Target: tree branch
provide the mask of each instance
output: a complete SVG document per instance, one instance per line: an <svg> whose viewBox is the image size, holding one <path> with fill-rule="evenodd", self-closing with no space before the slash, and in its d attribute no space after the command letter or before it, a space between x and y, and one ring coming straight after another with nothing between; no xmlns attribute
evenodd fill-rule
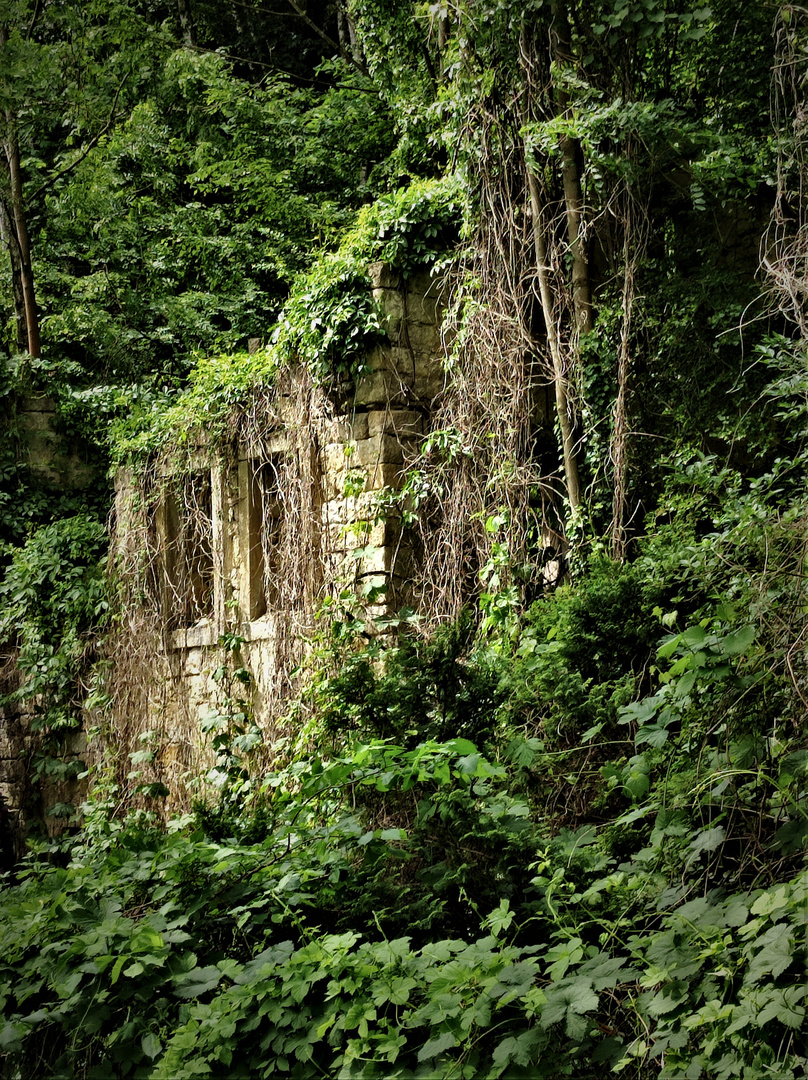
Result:
<svg viewBox="0 0 808 1080"><path fill-rule="evenodd" d="M104 126L84 147L79 155L69 164L56 172L39 186L31 195L29 199L33 200L52 187L58 180L67 175L83 161L106 133L112 128L119 118L116 109L121 92L126 80L124 80L117 88L109 118Z"/></svg>
<svg viewBox="0 0 808 1080"><path fill-rule="evenodd" d="M301 7L297 0L286 0L298 16L308 25L310 29L329 45L343 58L347 60L360 70L363 74L367 76L368 72L364 64L355 56L348 52L336 41L314 22Z"/></svg>

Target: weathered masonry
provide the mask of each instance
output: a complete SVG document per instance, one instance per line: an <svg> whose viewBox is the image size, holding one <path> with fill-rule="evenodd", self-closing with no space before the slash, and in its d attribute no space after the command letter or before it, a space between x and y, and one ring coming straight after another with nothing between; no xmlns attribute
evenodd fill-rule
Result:
<svg viewBox="0 0 808 1080"><path fill-rule="evenodd" d="M5 702L0 709L0 863L12 853L21 854L24 848L25 821L39 818L56 804L69 805L81 796L81 786L74 777L83 770L87 738L82 730L63 734L61 754L62 776L70 776L69 781L46 774L32 776L34 761L41 743L41 735L30 730L34 703L15 699L23 677L17 665L16 649L6 646L0 650L0 690ZM69 491L85 490L98 479L81 440L67 438L58 428L56 400L48 396L19 397L7 404L8 412L1 420L15 436L18 461L25 466L33 478L56 495ZM64 826L64 819L51 818L48 823L53 832Z"/></svg>
<svg viewBox="0 0 808 1080"><path fill-rule="evenodd" d="M249 414L226 450L210 448L202 436L188 451L159 459L144 482L123 471L117 479L115 548L122 579L141 580L124 607L126 623L112 649L110 679L120 760L133 753L147 759L137 779L145 789L158 781L179 792L209 759L200 721L222 707L223 698L234 692L226 673L235 666L251 673L251 708L267 745L280 734L275 726L293 692L294 671L304 657L318 608L358 592L375 613L395 612L406 602L414 564L411 540L390 500L418 449L429 411L444 389L439 288L427 273L404 283L382 263L371 267L373 294L386 319L387 337L373 348L356 383L325 394L302 370L287 372Z"/></svg>

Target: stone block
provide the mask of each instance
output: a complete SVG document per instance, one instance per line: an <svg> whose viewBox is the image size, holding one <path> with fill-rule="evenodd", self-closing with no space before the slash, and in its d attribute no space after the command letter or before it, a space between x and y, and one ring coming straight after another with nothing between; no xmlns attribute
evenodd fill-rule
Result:
<svg viewBox="0 0 808 1080"><path fill-rule="evenodd" d="M18 415L22 416L36 412L55 413L57 405L56 399L48 396L37 396L35 397L25 397L20 400L18 410Z"/></svg>
<svg viewBox="0 0 808 1080"><path fill-rule="evenodd" d="M357 404L382 406L389 403L405 404L411 400L412 394L408 386L395 373L388 370L375 369L366 373L357 380L354 397Z"/></svg>
<svg viewBox="0 0 808 1080"><path fill-rule="evenodd" d="M415 272L409 276L406 283L408 290L423 295L429 295L439 293L442 287L442 279L433 277L432 270L428 268L424 268Z"/></svg>
<svg viewBox="0 0 808 1080"><path fill-rule="evenodd" d="M439 328L432 324L407 322L406 327L400 322L392 322L388 331L388 335L394 348L401 348L409 351L413 354L416 365L420 362L427 361L443 355L443 348Z"/></svg>
<svg viewBox="0 0 808 1080"><path fill-rule="evenodd" d="M351 559L355 564L357 573L363 576L377 574L382 575L386 579L390 564L393 558L393 553L389 546L373 546L369 544L360 545L368 550L360 558L350 555Z"/></svg>
<svg viewBox="0 0 808 1080"><path fill-rule="evenodd" d="M322 521L324 526L335 524L342 525L355 521L375 519L377 514L376 503L377 491L367 490L357 496L349 497L336 497L324 503L322 507Z"/></svg>
<svg viewBox="0 0 808 1080"><path fill-rule="evenodd" d="M217 639L215 629L209 620L205 619L194 625L173 631L171 635L171 648L178 650L208 647L216 643Z"/></svg>
<svg viewBox="0 0 808 1080"><path fill-rule="evenodd" d="M270 613L258 619L242 623L239 628L239 632L246 642L251 644L263 641L275 641L277 637L276 617Z"/></svg>
<svg viewBox="0 0 808 1080"><path fill-rule="evenodd" d="M324 439L327 443L340 444L351 441L359 441L368 437L368 414L364 412L356 412L351 415L328 421L323 427Z"/></svg>
<svg viewBox="0 0 808 1080"><path fill-rule="evenodd" d="M47 411L28 411L20 415L20 427L25 434L30 438L33 433L48 432L54 439L53 432L53 424L54 414L52 410Z"/></svg>
<svg viewBox="0 0 808 1080"><path fill-rule="evenodd" d="M384 262L374 262L368 268L372 289L399 289L405 284L408 291L424 294L436 291L439 285L439 279L434 278L430 269L426 268L414 272L405 279L400 273L389 264Z"/></svg>
<svg viewBox="0 0 808 1080"><path fill-rule="evenodd" d="M323 485L327 502L331 504L341 499L350 504L354 496L345 494L349 479L353 488L360 478L363 482L362 491L356 494L367 494L377 492L386 487L399 487L402 470L401 465L394 462L376 461L365 466L353 465L353 475L349 478L346 472L343 476L333 475L326 478ZM345 513L350 514L350 510L346 509Z"/></svg>
<svg viewBox="0 0 808 1080"><path fill-rule="evenodd" d="M439 385L442 391L445 375L440 360L417 357L411 349L397 346L375 348L368 358L368 372L357 381L355 401L372 409L373 405L403 407L412 402L414 397L421 398L424 390Z"/></svg>
<svg viewBox="0 0 808 1080"><path fill-rule="evenodd" d="M370 411L367 415L369 437L375 437L380 435L389 436L404 441L408 441L418 437L423 433L424 420L422 412L397 408Z"/></svg>
<svg viewBox="0 0 808 1080"><path fill-rule="evenodd" d="M401 282L401 277L397 271L395 271L391 265L385 262L374 262L368 267L368 271L373 289L399 289Z"/></svg>
<svg viewBox="0 0 808 1080"><path fill-rule="evenodd" d="M398 289L382 288L377 288L372 291L372 297L381 309L385 326L389 334L391 325L400 324L405 316L405 297Z"/></svg>
<svg viewBox="0 0 808 1080"><path fill-rule="evenodd" d="M411 291L406 291L404 306L409 323L438 327L442 320L441 301L436 288L425 294Z"/></svg>
<svg viewBox="0 0 808 1080"><path fill-rule="evenodd" d="M415 396L420 400L433 402L445 392L449 376L441 364L437 363L432 365L423 367L419 372L416 379L414 389Z"/></svg>
<svg viewBox="0 0 808 1080"><path fill-rule="evenodd" d="M0 759L12 759L16 757L21 753L23 745L23 737L18 725L3 718L0 718Z"/></svg>
<svg viewBox="0 0 808 1080"><path fill-rule="evenodd" d="M380 463L401 465L403 459L401 442L393 436L380 434L356 444L355 452L351 457L352 467L373 468Z"/></svg>
<svg viewBox="0 0 808 1080"><path fill-rule="evenodd" d="M17 797L15 805L19 805L19 797L25 784L26 776L26 766L23 760L15 758L16 759L6 759L0 762L0 781L4 785L10 786L9 790L14 792Z"/></svg>
<svg viewBox="0 0 808 1080"><path fill-rule="evenodd" d="M400 467L395 464L387 462L380 462L371 469L368 470L368 476L366 486L366 491L370 492L379 491L386 487L398 488L401 475Z"/></svg>
<svg viewBox="0 0 808 1080"><path fill-rule="evenodd" d="M21 787L17 782L11 781L0 780L0 798L8 811L16 815L22 808L24 797L24 793Z"/></svg>

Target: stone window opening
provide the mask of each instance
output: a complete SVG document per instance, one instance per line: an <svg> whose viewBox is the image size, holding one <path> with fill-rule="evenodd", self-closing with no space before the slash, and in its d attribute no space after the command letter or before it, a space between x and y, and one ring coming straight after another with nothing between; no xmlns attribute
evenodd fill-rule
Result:
<svg viewBox="0 0 808 1080"><path fill-rule="evenodd" d="M239 490L242 509L240 527L242 615L249 622L260 620L278 609L280 597L280 575L282 571L282 539L284 519L282 485L284 453L271 453L264 457L248 457L239 462Z"/></svg>
<svg viewBox="0 0 808 1080"><path fill-rule="evenodd" d="M157 520L158 543L161 556L161 609L166 629L170 632L180 632L201 626L214 627L219 606L217 560L222 528L217 527L221 500L217 498L217 475L209 467L166 478L164 494L158 507Z"/></svg>

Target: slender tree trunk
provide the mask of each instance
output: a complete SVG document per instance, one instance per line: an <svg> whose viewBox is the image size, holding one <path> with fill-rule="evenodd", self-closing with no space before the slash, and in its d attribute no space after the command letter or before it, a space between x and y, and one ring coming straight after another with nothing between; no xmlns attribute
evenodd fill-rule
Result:
<svg viewBox="0 0 808 1080"><path fill-rule="evenodd" d="M338 40L340 54L344 55L350 47L350 34L347 15L343 9L339 8L337 12Z"/></svg>
<svg viewBox="0 0 808 1080"><path fill-rule="evenodd" d="M11 109L6 109L3 114L4 128L2 139L7 179L6 189L2 196L3 206L3 229L9 249L14 287L15 304L19 326L20 309L17 305L21 302L25 332L23 352L26 348L30 356L37 357L40 353L40 341L39 322L36 305L29 239L23 201L21 165L15 115ZM5 27L0 25L0 51L6 44L9 36Z"/></svg>
<svg viewBox="0 0 808 1080"><path fill-rule="evenodd" d="M355 24L350 14L346 12L345 16L347 27L350 46L350 54L354 62L361 70L365 70L365 62L362 48L357 35Z"/></svg>
<svg viewBox="0 0 808 1080"><path fill-rule="evenodd" d="M624 273L621 303L623 316L618 354L617 386L610 453L614 470L612 522L611 531L613 557L622 563L626 559L628 543L628 470L629 422L628 404L630 385L630 341L634 295L634 263L632 257L632 237L630 210L625 219L624 252Z"/></svg>
<svg viewBox="0 0 808 1080"><path fill-rule="evenodd" d="M19 259L18 263L24 309L28 352L32 358L40 355L40 343L39 322L35 299L33 274L28 233L23 204L21 169L18 143L12 117L6 113L6 128L5 151L8 164L11 207L13 218L14 232Z"/></svg>
<svg viewBox="0 0 808 1080"><path fill-rule="evenodd" d="M191 4L190 0L177 0L177 6L182 34L184 44L186 48L196 48L197 44L197 39L195 26L191 9Z"/></svg>
<svg viewBox="0 0 808 1080"><path fill-rule="evenodd" d="M547 247L542 222L541 201L538 183L525 153L525 163L532 215L532 230L539 288L539 293L553 369L556 409L562 437L562 448L568 499L573 513L580 507L580 489L578 465L578 454L573 424L571 404L569 399L566 367L557 333L547 257Z"/></svg>
<svg viewBox="0 0 808 1080"><path fill-rule="evenodd" d="M438 75L441 82L444 80L444 54L449 41L450 33L450 22L448 14L448 10L444 9L443 14L439 11L436 17L437 21L438 66Z"/></svg>
<svg viewBox="0 0 808 1080"><path fill-rule="evenodd" d="M639 504L630 509L629 469L631 445L631 398L633 383L631 340L634 304L637 296L636 269L645 252L648 241L648 192L644 191L640 196L630 183L626 182L621 193L623 233L623 251L622 324L618 353L617 384L610 452L613 468L612 553L617 560L624 561L627 556L631 522ZM635 149L629 139L622 150L628 160L634 159Z"/></svg>
<svg viewBox="0 0 808 1080"><path fill-rule="evenodd" d="M539 296L552 365L556 410L561 434L562 450L568 501L574 515L581 504L578 461L579 449L575 431L574 412L569 393L569 364L564 354L558 334L547 253L548 247L543 223L542 202L539 184L531 165L527 140L523 146L524 163L531 208L532 232ZM532 121L533 97L531 86L535 57L524 35L519 46L526 83L526 104L522 121L527 125Z"/></svg>
<svg viewBox="0 0 808 1080"><path fill-rule="evenodd" d="M572 281L575 324L578 335L590 332L593 328L593 317L588 259L583 235L584 209L580 169L581 150L578 140L564 135L559 142L562 160L562 185L564 196L568 240L572 261ZM554 62L559 69L571 63L572 57L569 23L566 12L561 3L556 0L553 5L552 50ZM557 107L559 116L569 112L569 95L562 85L557 90Z"/></svg>
<svg viewBox="0 0 808 1080"><path fill-rule="evenodd" d="M15 319L15 336L16 352L23 353L27 351L28 341L26 323L24 298L22 290L22 278L19 251L12 215L1 190L0 192L0 239L8 251L11 267L11 273Z"/></svg>

